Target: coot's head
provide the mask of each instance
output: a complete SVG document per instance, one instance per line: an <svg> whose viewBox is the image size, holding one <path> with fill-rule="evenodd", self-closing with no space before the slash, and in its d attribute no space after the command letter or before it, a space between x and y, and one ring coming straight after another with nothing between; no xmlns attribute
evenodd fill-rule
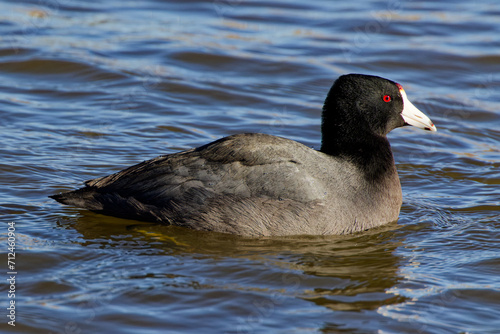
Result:
<svg viewBox="0 0 500 334"><path fill-rule="evenodd" d="M401 85L390 80L375 76L356 74L347 74L339 77L332 86L328 94L323 107L322 126L323 135L340 136L354 139L359 136L368 138L372 135L384 136L392 130L405 125L412 125L430 131L436 131L436 127L428 117L416 108L408 99L404 90Z"/></svg>

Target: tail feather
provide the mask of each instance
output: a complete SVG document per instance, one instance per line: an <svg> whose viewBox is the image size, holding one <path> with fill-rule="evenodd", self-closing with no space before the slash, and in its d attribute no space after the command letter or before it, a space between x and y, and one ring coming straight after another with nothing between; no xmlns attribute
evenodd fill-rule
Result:
<svg viewBox="0 0 500 334"><path fill-rule="evenodd" d="M148 205L144 204L132 197L125 198L116 193L101 193L92 187L85 187L77 190L53 195L49 196L60 203L90 210L91 211L128 219L137 219L147 221L169 223L168 217L171 213L167 214L160 208L158 208L153 205Z"/></svg>
<svg viewBox="0 0 500 334"><path fill-rule="evenodd" d="M57 194L49 196L58 202L67 205L72 205L77 207L84 208L89 210L98 211L103 210L102 204L94 198L99 194L93 189L87 187L73 191Z"/></svg>

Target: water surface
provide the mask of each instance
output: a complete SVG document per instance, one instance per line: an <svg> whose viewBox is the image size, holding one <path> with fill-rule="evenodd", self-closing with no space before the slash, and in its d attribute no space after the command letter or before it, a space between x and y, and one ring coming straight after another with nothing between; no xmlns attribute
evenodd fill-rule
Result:
<svg viewBox="0 0 500 334"><path fill-rule="evenodd" d="M497 333L500 326L500 144L500 8L497 1L376 1L340 2L312 0L302 4L291 0L123 1L0 1L0 177L3 185L0 197L2 256L7 261L7 222L16 222L16 327L7 326L8 286L3 278L0 302L3 307L1 331L31 333ZM351 236L269 238L255 239L201 232L118 219L60 205L46 196L79 187L82 181L108 174L149 158L198 146L226 135L243 132L261 132L287 137L318 149L320 141L320 108L335 77L352 72L380 75L401 83L412 101L437 124L437 134L406 127L392 132L390 137L403 188L404 202L398 223Z"/></svg>

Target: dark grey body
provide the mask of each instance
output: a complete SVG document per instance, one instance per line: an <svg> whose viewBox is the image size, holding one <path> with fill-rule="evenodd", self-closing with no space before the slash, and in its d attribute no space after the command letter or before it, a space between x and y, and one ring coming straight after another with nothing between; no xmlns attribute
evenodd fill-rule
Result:
<svg viewBox="0 0 500 334"><path fill-rule="evenodd" d="M316 235L353 233L397 220L402 202L401 186L393 160L384 177L377 180L367 180L355 164L310 148L293 140L262 134L242 134L227 137L199 148L156 158L131 167L118 173L86 182L86 187L72 192L53 196L58 201L111 215L183 226L199 230L207 230L251 236L311 234Z"/></svg>

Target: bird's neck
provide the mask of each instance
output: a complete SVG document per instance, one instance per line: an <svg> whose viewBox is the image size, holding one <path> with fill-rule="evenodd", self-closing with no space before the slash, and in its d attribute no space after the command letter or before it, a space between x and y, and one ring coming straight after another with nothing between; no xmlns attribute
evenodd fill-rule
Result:
<svg viewBox="0 0 500 334"><path fill-rule="evenodd" d="M348 133L339 128L331 127L329 129L323 128L323 134L322 143L320 151L324 153L352 163L358 167L363 173L366 179L370 181L379 181L385 178L389 174L393 174L396 169L390 145L387 137L361 131L351 131Z"/></svg>

